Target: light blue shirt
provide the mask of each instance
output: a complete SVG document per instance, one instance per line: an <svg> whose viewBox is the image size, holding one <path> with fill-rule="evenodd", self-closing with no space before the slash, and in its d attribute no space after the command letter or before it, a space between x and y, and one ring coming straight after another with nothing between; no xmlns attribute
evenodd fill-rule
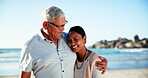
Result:
<svg viewBox="0 0 148 78"><path fill-rule="evenodd" d="M20 64L20 68L22 71L29 72L33 71L34 74L36 78L73 78L74 76L74 66L76 58L76 54L73 52L71 50L68 46L66 41L67 35L66 37L66 33L63 33L63 38L59 39L58 43L58 47L56 47L56 46L52 41L45 39L41 33L39 33L31 38L31 40L30 40L26 43L22 49L21 56Z"/></svg>

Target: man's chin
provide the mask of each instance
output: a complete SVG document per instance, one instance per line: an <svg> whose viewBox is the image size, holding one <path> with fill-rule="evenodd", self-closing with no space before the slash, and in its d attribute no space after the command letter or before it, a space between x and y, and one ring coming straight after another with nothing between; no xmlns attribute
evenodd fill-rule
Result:
<svg viewBox="0 0 148 78"><path fill-rule="evenodd" d="M57 37L58 39L62 38L62 35L61 35Z"/></svg>

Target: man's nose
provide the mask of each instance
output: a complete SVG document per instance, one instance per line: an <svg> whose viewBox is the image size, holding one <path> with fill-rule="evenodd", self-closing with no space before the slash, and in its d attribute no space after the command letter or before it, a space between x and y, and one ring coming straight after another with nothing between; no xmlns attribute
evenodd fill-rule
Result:
<svg viewBox="0 0 148 78"><path fill-rule="evenodd" d="M57 28L61 31L64 31L64 27L59 27Z"/></svg>

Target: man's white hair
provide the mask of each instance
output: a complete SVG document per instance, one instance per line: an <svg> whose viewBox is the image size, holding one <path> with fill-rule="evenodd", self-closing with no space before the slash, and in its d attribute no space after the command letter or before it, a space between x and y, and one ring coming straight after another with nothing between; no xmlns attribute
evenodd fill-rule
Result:
<svg viewBox="0 0 148 78"><path fill-rule="evenodd" d="M43 11L41 14L41 18L42 22L46 21L47 22L53 22L54 21L56 17L64 18L65 16L64 12L59 8L55 6L50 6L48 7L44 10Z"/></svg>

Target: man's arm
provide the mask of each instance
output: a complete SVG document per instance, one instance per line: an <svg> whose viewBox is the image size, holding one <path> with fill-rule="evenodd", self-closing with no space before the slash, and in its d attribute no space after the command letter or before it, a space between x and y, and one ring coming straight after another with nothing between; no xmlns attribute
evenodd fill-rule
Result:
<svg viewBox="0 0 148 78"><path fill-rule="evenodd" d="M102 71L102 73L100 74L104 74L106 70L108 61L107 60L107 59L101 56L98 57L103 61L96 61L96 66L97 66L99 71Z"/></svg>
<svg viewBox="0 0 148 78"><path fill-rule="evenodd" d="M20 74L20 78L31 78L31 72L24 72L23 70Z"/></svg>

